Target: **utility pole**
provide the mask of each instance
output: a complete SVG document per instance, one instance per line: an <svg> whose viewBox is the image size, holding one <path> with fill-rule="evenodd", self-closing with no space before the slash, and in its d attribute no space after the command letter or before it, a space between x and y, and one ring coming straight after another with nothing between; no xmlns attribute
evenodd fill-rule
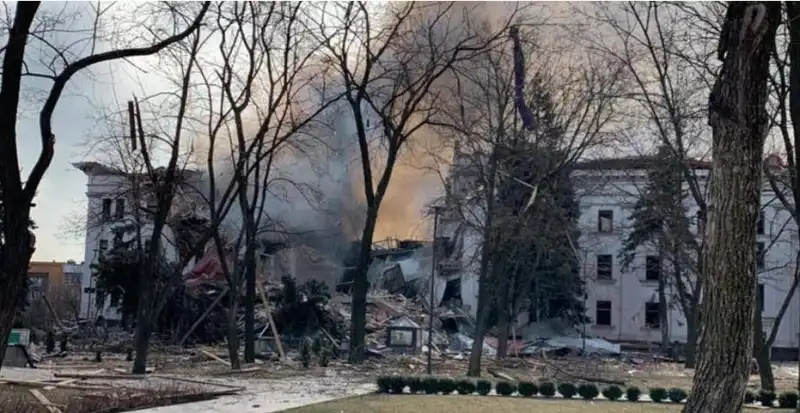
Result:
<svg viewBox="0 0 800 413"><path fill-rule="evenodd" d="M435 305L435 285L436 265L437 251L438 223L439 215L441 207L437 206L433 206L434 216L433 239L432 250L430 284L429 318L428 333L428 339L427 346L428 350L427 355L427 374L432 376L432 345L433 325Z"/></svg>

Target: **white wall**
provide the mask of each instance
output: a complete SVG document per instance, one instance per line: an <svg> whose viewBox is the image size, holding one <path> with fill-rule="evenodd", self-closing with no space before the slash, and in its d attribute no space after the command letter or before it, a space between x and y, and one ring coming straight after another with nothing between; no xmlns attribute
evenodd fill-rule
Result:
<svg viewBox="0 0 800 413"><path fill-rule="evenodd" d="M657 282L645 280L646 255L656 255L645 248L638 249L631 268L622 273L618 256L631 223L629 218L638 195L646 183L646 171L579 170L574 173L581 213L579 222L582 234L579 241L582 275L586 283L587 299L587 315L593 320L587 327L587 334L619 341L661 341L661 331L645 327L645 306L648 301L658 302ZM795 269L795 258L798 252L798 232L788 213L769 189L762 194L762 206L765 217L765 232L757 238L767 246L764 269L759 271L759 282L764 285L764 305L762 316L767 328L777 314L791 284ZM481 242L480 234L472 232L465 238L462 292L464 303L471 306L470 311L475 316L478 290L477 274L479 266L478 253ZM775 347L797 347L800 330L800 300L797 293L791 299L788 310L781 323L775 343ZM670 341L686 342L687 335L685 319L678 303L670 303ZM596 256L606 254L613 256L612 280L597 280ZM613 210L615 231L609 234L597 232L598 210ZM596 324L597 301L611 301L611 326L602 326ZM698 209L689 195L685 204L692 220ZM707 171L698 171L703 186L702 178Z"/></svg>
<svg viewBox="0 0 800 413"><path fill-rule="evenodd" d="M100 315L109 320L118 320L120 316L117 310L109 306L108 301L102 310L98 312L95 306L95 294L86 292L86 288L94 288L90 265L97 260L103 239L107 242L106 251L113 247L113 234L110 229L117 225L121 225L126 221L133 222L132 206L134 202L132 197L126 195L126 178L117 174L112 174L100 167L83 164L74 165L84 171L88 178L86 194L88 198L87 209L84 257L83 262L80 266L82 274L81 318L95 319ZM161 242L166 258L174 261L178 259L178 253L172 230L167 226L163 230ZM107 221L102 220L103 199L111 199L111 219ZM117 198L125 199L123 219L118 219L116 214ZM152 223L146 223L142 228L143 239L147 239L152 230Z"/></svg>

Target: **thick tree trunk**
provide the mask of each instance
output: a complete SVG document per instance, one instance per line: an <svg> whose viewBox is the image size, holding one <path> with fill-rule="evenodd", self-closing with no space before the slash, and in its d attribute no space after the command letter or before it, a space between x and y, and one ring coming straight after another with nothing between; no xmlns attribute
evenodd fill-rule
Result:
<svg viewBox="0 0 800 413"><path fill-rule="evenodd" d="M146 369L150 335L152 330L152 321L153 317L152 310L153 306L147 303L152 303L154 295L153 293L152 278L148 272L149 266L141 272L139 303L137 310L135 337L135 357L132 372L134 374L146 374Z"/></svg>
<svg viewBox="0 0 800 413"><path fill-rule="evenodd" d="M496 296L496 309L498 313L497 328L497 340L496 359L501 360L507 356L508 342L508 337L510 333L510 329L513 309L509 308L511 283L507 276L500 271L496 271L493 275L493 279L498 280L499 287Z"/></svg>
<svg viewBox="0 0 800 413"><path fill-rule="evenodd" d="M755 309L757 309L754 313L753 344L754 342L753 352L753 356L756 360L758 368L762 389L775 391L775 382L771 364L769 346L766 342L763 332L763 326L760 311L758 311L760 302Z"/></svg>
<svg viewBox="0 0 800 413"><path fill-rule="evenodd" d="M3 283L3 288L0 288L0 364L1 366L7 347L8 340L15 317L19 309L20 298L25 291L25 285L27 281L27 271L32 251L29 243L28 220L9 214L10 209L6 207L4 219L4 235L7 239L15 239L15 241L6 243L1 255L2 259L2 267L0 267L0 279Z"/></svg>
<svg viewBox="0 0 800 413"><path fill-rule="evenodd" d="M690 396L684 408L684 413L735 413L741 410L752 354L752 332L755 307L756 281L754 262L755 231L760 203L763 147L768 127L766 108L770 52L774 48L775 34L781 15L781 4L766 2L730 2L720 40L719 54L724 64L709 99L709 122L713 130L713 162L707 236L708 250L704 257L703 268L706 284L701 306L700 354Z"/></svg>
<svg viewBox="0 0 800 413"><path fill-rule="evenodd" d="M368 280L367 275L371 259L371 250L374 232L378 215L378 206L374 202L373 205L369 205L364 229L362 233L360 244L359 258L353 281L351 307L351 329L349 351L349 362L355 364L360 363L364 360L365 350L366 304L368 285Z"/></svg>

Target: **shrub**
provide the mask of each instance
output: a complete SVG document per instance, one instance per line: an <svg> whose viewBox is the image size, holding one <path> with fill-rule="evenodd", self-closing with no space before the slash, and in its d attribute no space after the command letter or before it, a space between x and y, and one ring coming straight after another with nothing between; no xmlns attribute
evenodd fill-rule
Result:
<svg viewBox="0 0 800 413"><path fill-rule="evenodd" d="M391 393L396 394L403 394L406 386L406 378L401 376L394 376L391 378L390 387Z"/></svg>
<svg viewBox="0 0 800 413"><path fill-rule="evenodd" d="M521 381L518 385L518 391L521 396L527 397L531 397L537 394L538 390L537 386L533 382L527 381Z"/></svg>
<svg viewBox="0 0 800 413"><path fill-rule="evenodd" d="M668 397L671 402L676 403L680 403L684 401L688 397L688 393L684 390L680 388L671 388L668 392Z"/></svg>
<svg viewBox="0 0 800 413"><path fill-rule="evenodd" d="M473 381L464 379L465 380L459 380L456 384L456 389L460 395L470 395L476 391L476 386Z"/></svg>
<svg viewBox="0 0 800 413"><path fill-rule="evenodd" d="M479 395L485 396L487 395L491 392L492 386L491 382L490 382L486 380L478 380L476 383L476 390Z"/></svg>
<svg viewBox="0 0 800 413"><path fill-rule="evenodd" d="M754 403L756 399L756 396L754 392L747 390L744 394L744 403L749 404Z"/></svg>
<svg viewBox="0 0 800 413"><path fill-rule="evenodd" d="M546 397L552 397L556 394L556 389L555 385L551 382L544 382L539 385L539 393Z"/></svg>
<svg viewBox="0 0 800 413"><path fill-rule="evenodd" d="M588 382L587 384L582 384L579 386L577 391L580 397L586 400L591 400L595 398L599 395L599 390L597 386Z"/></svg>
<svg viewBox="0 0 800 413"><path fill-rule="evenodd" d="M433 377L427 377L422 380L422 385L424 393L429 395L433 394L437 394L439 390L439 380Z"/></svg>
<svg viewBox="0 0 800 413"><path fill-rule="evenodd" d="M774 402L776 398L776 395L773 391L763 390L759 390L758 396L758 400L762 406L767 407L774 407Z"/></svg>
<svg viewBox="0 0 800 413"><path fill-rule="evenodd" d="M558 392L565 398L571 398L576 394L577 390L576 386L574 384L570 383L562 383L558 385Z"/></svg>
<svg viewBox="0 0 800 413"><path fill-rule="evenodd" d="M778 398L778 404L780 408L793 409L797 408L798 400L798 393L791 391L793 392L785 392L780 394Z"/></svg>
<svg viewBox="0 0 800 413"><path fill-rule="evenodd" d="M409 387L409 389L412 394L421 393L425 390L424 384L422 379L418 377L410 377L407 379L407 383Z"/></svg>
<svg viewBox="0 0 800 413"><path fill-rule="evenodd" d="M504 396L509 396L513 394L516 390L516 385L507 381L501 381L496 384L495 389L497 394Z"/></svg>
<svg viewBox="0 0 800 413"><path fill-rule="evenodd" d="M639 401L641 394L641 390L637 387L633 386L626 388L626 399L631 402L635 402Z"/></svg>
<svg viewBox="0 0 800 413"><path fill-rule="evenodd" d="M613 385L606 388L602 391L602 395L607 399L613 401L619 400L623 394L622 390L617 386Z"/></svg>
<svg viewBox="0 0 800 413"><path fill-rule="evenodd" d="M457 388L455 379L450 378L442 378L438 380L438 391L444 395L449 395L453 393Z"/></svg>
<svg viewBox="0 0 800 413"><path fill-rule="evenodd" d="M649 395L651 400L656 403L660 403L667 399L668 393L666 389L658 387L649 389Z"/></svg>
<svg viewBox="0 0 800 413"><path fill-rule="evenodd" d="M377 378L377 383L379 393L389 393L391 390L392 379L391 376L381 376Z"/></svg>

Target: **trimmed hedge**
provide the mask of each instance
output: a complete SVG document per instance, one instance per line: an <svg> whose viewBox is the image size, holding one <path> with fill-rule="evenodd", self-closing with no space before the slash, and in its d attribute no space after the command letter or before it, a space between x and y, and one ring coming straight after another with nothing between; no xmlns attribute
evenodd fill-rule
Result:
<svg viewBox="0 0 800 413"><path fill-rule="evenodd" d="M676 403L680 403L684 401L688 397L688 393L684 390L680 388L671 388L668 392L668 397L671 402Z"/></svg>
<svg viewBox="0 0 800 413"><path fill-rule="evenodd" d="M439 380L434 377L427 377L422 380L422 385L424 393L430 395L438 393L439 389Z"/></svg>
<svg viewBox="0 0 800 413"><path fill-rule="evenodd" d="M649 389L649 396L652 401L656 403L661 403L667 399L668 393L666 389L658 387Z"/></svg>
<svg viewBox="0 0 800 413"><path fill-rule="evenodd" d="M476 390L478 394L484 396L488 395L491 392L492 388L492 383L486 380L478 380L476 383Z"/></svg>
<svg viewBox="0 0 800 413"><path fill-rule="evenodd" d="M763 390L759 390L758 396L758 400L762 406L767 407L774 407L774 402L776 398L775 392L770 391L761 389Z"/></svg>
<svg viewBox="0 0 800 413"><path fill-rule="evenodd" d="M507 381L499 381L495 386L495 390L498 395L506 396L510 396L517 390L516 385Z"/></svg>
<svg viewBox="0 0 800 413"><path fill-rule="evenodd" d="M756 400L756 395L754 392L750 391L746 391L744 394L744 403L746 404L750 404L755 402Z"/></svg>
<svg viewBox="0 0 800 413"><path fill-rule="evenodd" d="M404 394L407 387L410 394L437 394L448 395L456 392L461 395L470 395L476 393L480 395L488 395L494 387L496 394L502 396L511 396L517 393L522 397L532 397L539 394L546 398L551 398L558 394L567 399L573 398L576 394L586 400L593 400L601 394L610 401L620 400L624 394L629 402L639 402L642 392L639 388L632 386L625 389L612 385L600 390L594 383L584 383L577 386L573 383L565 382L556 385L552 382L542 382L538 384L530 381L521 381L517 383L506 381L498 381L493 387L492 382L485 380L474 381L467 378L457 380L449 377L424 377L387 375L378 377L376 381L379 393L388 394ZM747 390L743 395L743 403L748 404L757 402L766 407L775 407L775 400L779 408L790 409L797 408L800 403L800 395L794 391L784 392L778 395L774 392L761 389L757 394ZM657 387L648 389L649 398L656 403L668 401L675 403L683 403L688 397L688 392L680 388L664 388Z"/></svg>
<svg viewBox="0 0 800 413"><path fill-rule="evenodd" d="M411 394L415 394L424 393L425 387L423 383L423 379L419 377L408 377L408 386Z"/></svg>
<svg viewBox="0 0 800 413"><path fill-rule="evenodd" d="M562 383L558 385L558 391L562 396L563 397L568 399L573 397L577 392L577 389L575 385L571 383Z"/></svg>
<svg viewBox="0 0 800 413"><path fill-rule="evenodd" d="M581 384L578 388L578 395L585 400L591 400L596 398L599 394L599 390L597 386L588 382L587 384Z"/></svg>
<svg viewBox="0 0 800 413"><path fill-rule="evenodd" d="M633 386L626 388L626 398L628 401L635 402L639 401L642 392L641 391L638 387Z"/></svg>
<svg viewBox="0 0 800 413"><path fill-rule="evenodd" d="M798 404L798 393L791 391L789 392L784 392L779 395L778 400L778 404L780 408L795 409Z"/></svg>
<svg viewBox="0 0 800 413"><path fill-rule="evenodd" d="M521 396L526 397L531 397L537 394L539 389L533 382L525 381L520 381L518 385L518 392Z"/></svg>
<svg viewBox="0 0 800 413"><path fill-rule="evenodd" d="M613 385L603 389L602 394L606 399L613 401L617 401L622 397L623 393L622 389L617 386Z"/></svg>
<svg viewBox="0 0 800 413"><path fill-rule="evenodd" d="M441 394L445 395L449 395L453 393L457 388L456 381L451 378L440 378L438 381L438 389Z"/></svg>
<svg viewBox="0 0 800 413"><path fill-rule="evenodd" d="M544 382L539 385L539 393L545 397L549 398L554 396L556 392L556 386L551 382Z"/></svg>
<svg viewBox="0 0 800 413"><path fill-rule="evenodd" d="M461 395L469 395L473 394L476 390L476 386L474 382L470 380L465 379L459 380L456 384L456 388L457 392Z"/></svg>

